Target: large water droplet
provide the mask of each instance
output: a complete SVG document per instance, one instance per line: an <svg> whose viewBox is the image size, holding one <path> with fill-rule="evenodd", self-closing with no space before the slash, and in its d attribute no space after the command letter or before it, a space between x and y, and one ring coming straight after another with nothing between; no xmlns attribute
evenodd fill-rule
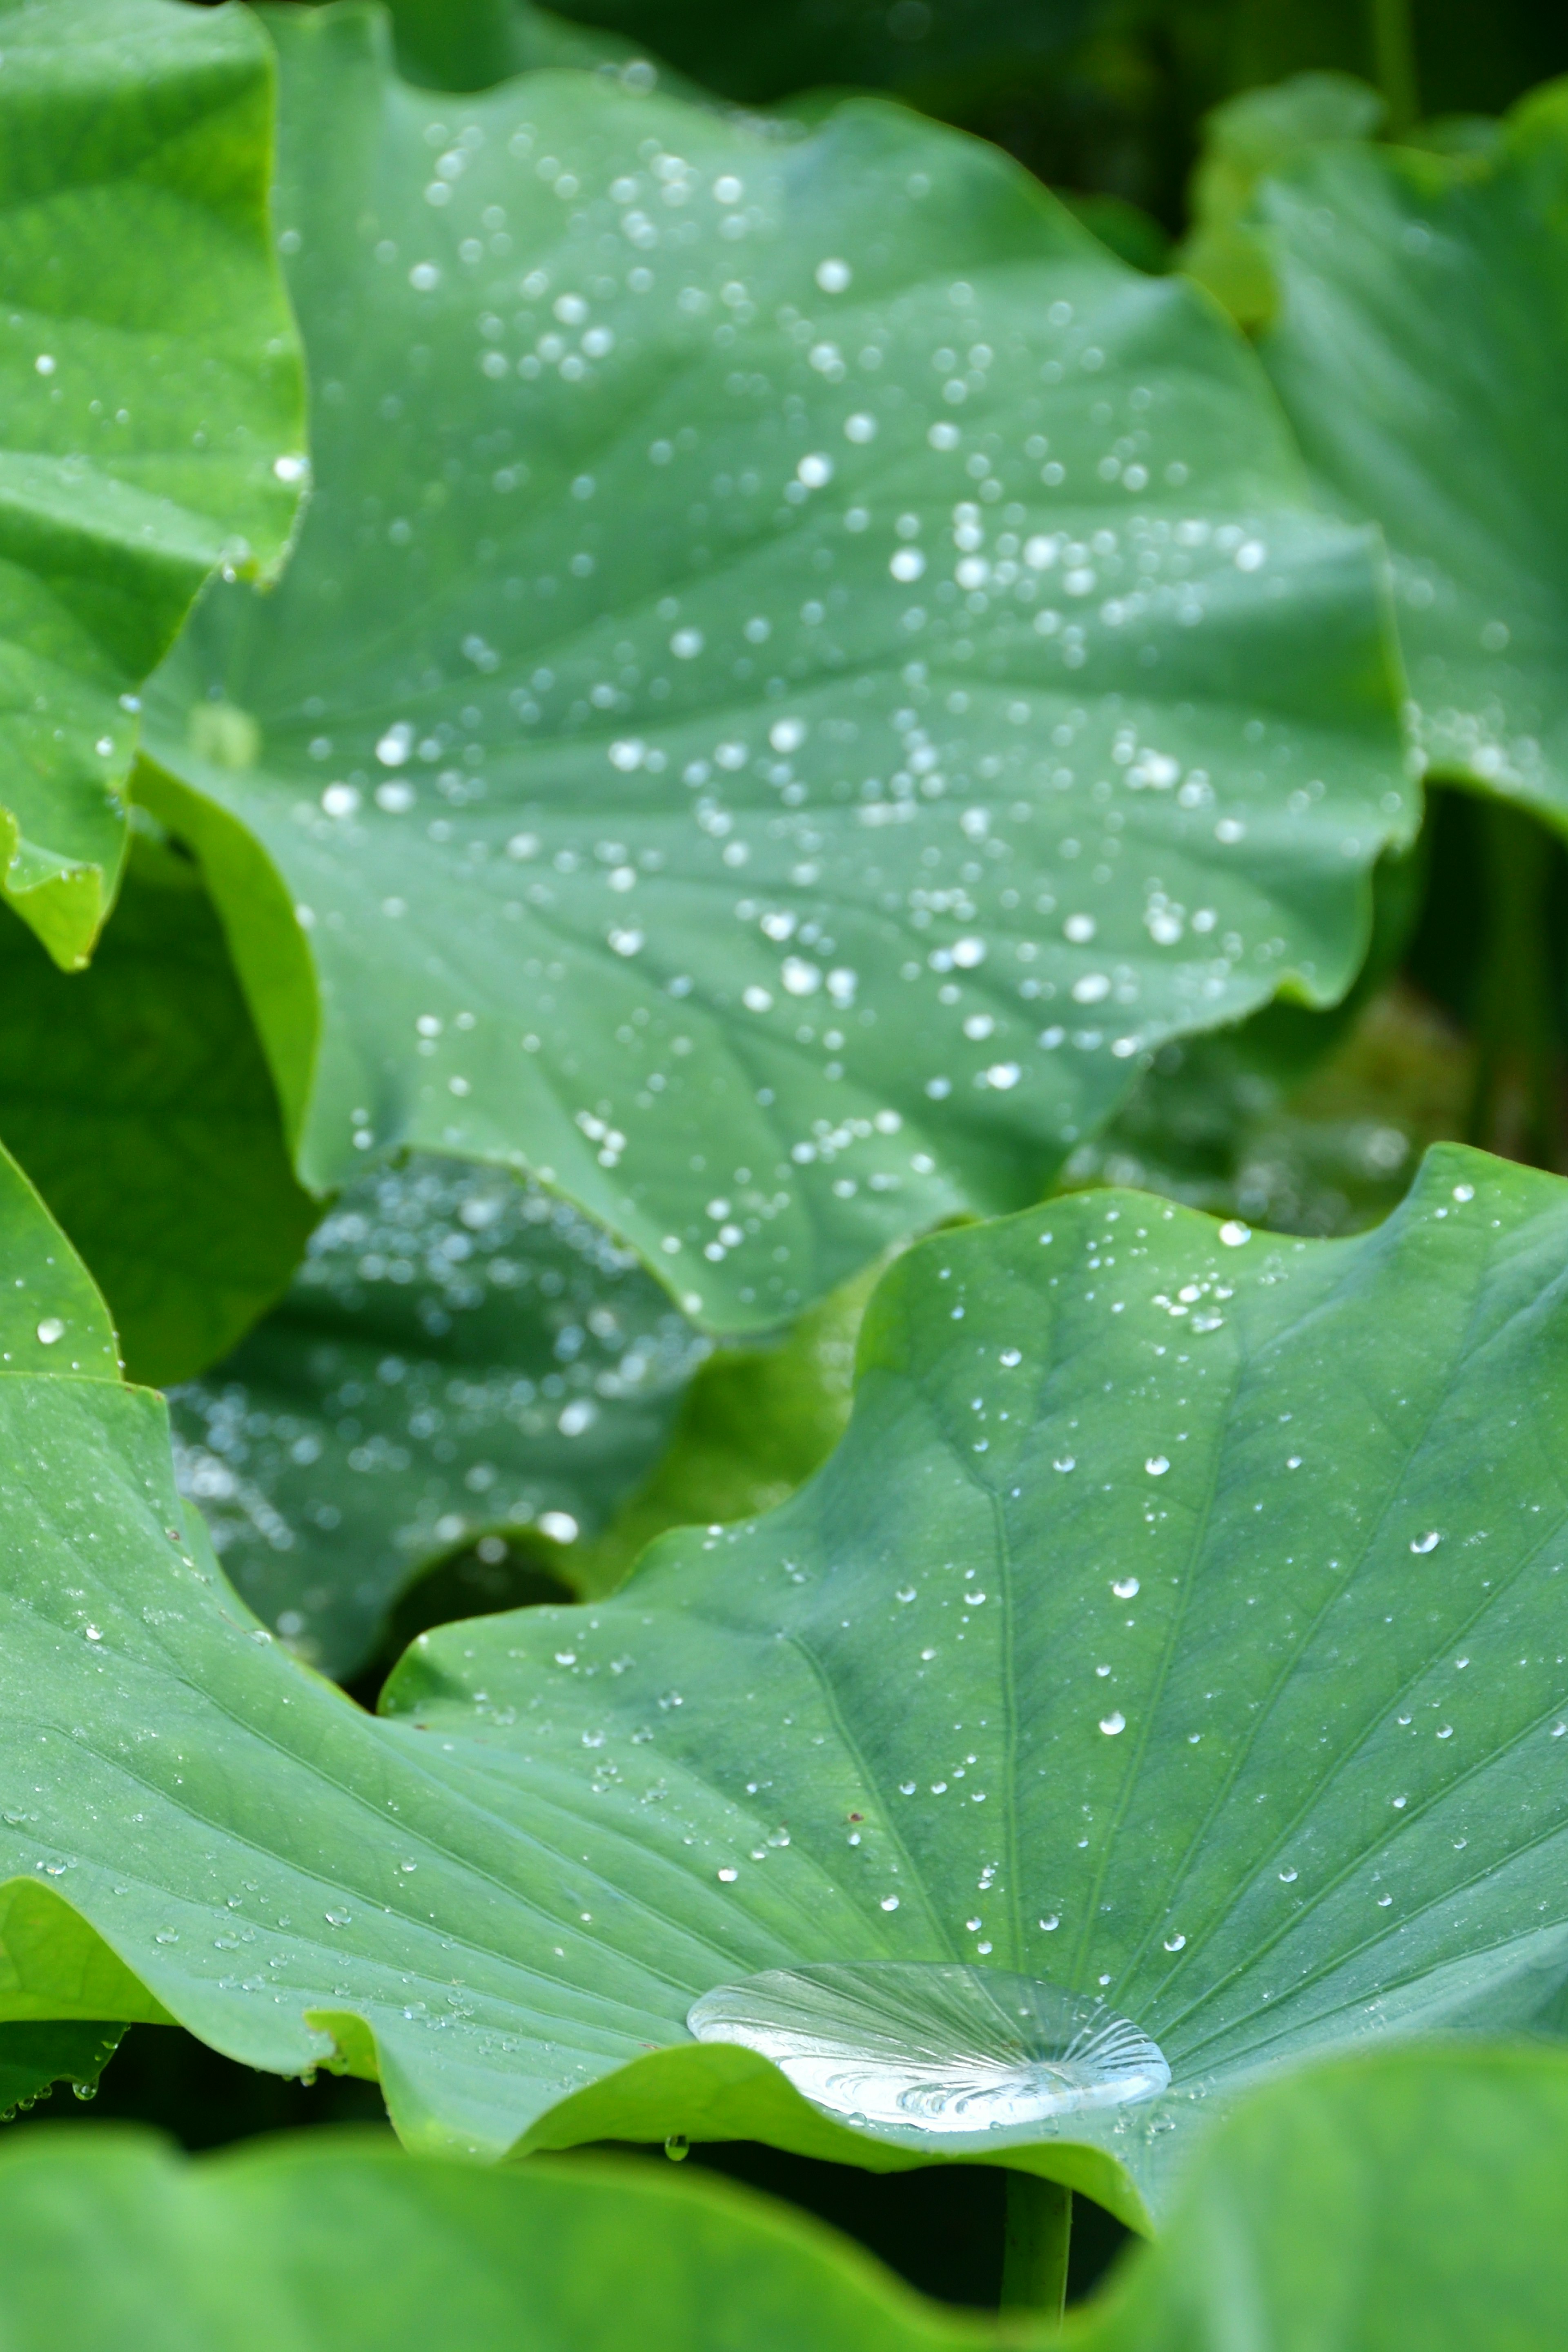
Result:
<svg viewBox="0 0 1568 2352"><path fill-rule="evenodd" d="M967 1965L875 1962L771 1970L703 1994L689 2011L688 2026L698 2041L736 2042L773 2060L801 2095L829 2114L913 2145L929 2145L933 2137L1027 2140L1056 2117L1149 2099L1167 2087L1170 2069L1153 2040L1102 2003L1020 1974Z"/></svg>

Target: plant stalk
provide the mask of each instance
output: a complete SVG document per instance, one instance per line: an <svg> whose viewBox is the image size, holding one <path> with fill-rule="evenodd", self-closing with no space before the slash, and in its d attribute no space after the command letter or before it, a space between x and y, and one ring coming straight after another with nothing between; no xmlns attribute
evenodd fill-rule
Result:
<svg viewBox="0 0 1568 2352"><path fill-rule="evenodd" d="M1371 28L1374 77L1388 108L1387 131L1395 141L1404 138L1419 120L1419 102L1410 0L1371 0Z"/></svg>
<svg viewBox="0 0 1568 2352"><path fill-rule="evenodd" d="M1072 2191L1061 2185L1022 2171L1007 2172L1001 2304L1003 2310L1026 2310L1059 2319L1065 2307L1072 2215Z"/></svg>
<svg viewBox="0 0 1568 2352"><path fill-rule="evenodd" d="M1558 1048L1553 1014L1554 973L1550 930L1552 847L1542 830L1520 810L1489 799L1479 803L1486 884L1487 930L1475 1007L1474 1030L1478 1058L1468 1139L1503 1157L1552 1170L1563 1168L1565 1139Z"/></svg>

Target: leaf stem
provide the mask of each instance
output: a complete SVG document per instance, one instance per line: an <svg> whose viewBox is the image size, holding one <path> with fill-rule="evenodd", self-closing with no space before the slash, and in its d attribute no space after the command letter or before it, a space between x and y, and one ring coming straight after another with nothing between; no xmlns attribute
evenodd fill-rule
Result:
<svg viewBox="0 0 1568 2352"><path fill-rule="evenodd" d="M1521 811L1500 801L1484 800L1479 805L1484 861L1486 927L1473 1021L1478 1058L1468 1139L1503 1157L1554 1170L1563 1166L1564 1126L1553 1018L1553 962L1550 932L1551 845L1540 827Z"/></svg>
<svg viewBox="0 0 1568 2352"><path fill-rule="evenodd" d="M1388 107L1388 132L1395 141L1405 136L1419 119L1419 102L1410 0L1370 0L1372 44L1375 79Z"/></svg>
<svg viewBox="0 0 1568 2352"><path fill-rule="evenodd" d="M1072 2215L1072 2191L1062 2185L1028 2173L1009 2170L1007 2176L1001 2304L1004 2309L1023 2309L1060 2318L1065 2305Z"/></svg>

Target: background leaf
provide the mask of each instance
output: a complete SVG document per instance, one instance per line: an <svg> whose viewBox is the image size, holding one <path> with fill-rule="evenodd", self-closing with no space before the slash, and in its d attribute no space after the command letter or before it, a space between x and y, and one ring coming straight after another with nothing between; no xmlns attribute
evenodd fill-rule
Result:
<svg viewBox="0 0 1568 2352"><path fill-rule="evenodd" d="M11 2023L0 2029L0 2120L10 2121L18 2110L29 2108L58 2082L69 2082L84 2100L94 2095L100 2075L114 2054L126 2029L120 2024L67 2023Z"/></svg>
<svg viewBox="0 0 1568 2352"><path fill-rule="evenodd" d="M1281 289L1281 307L1262 355L1323 492L1342 513L1377 520L1390 543L1417 738L1433 770L1522 802L1560 825L1568 821L1568 703L1562 686L1568 610L1562 556L1568 440L1560 390L1568 335L1568 240L1563 223L1568 180L1568 89L1557 83L1525 102L1510 118L1494 162L1372 149L1323 151L1263 187L1258 204Z"/></svg>
<svg viewBox="0 0 1568 2352"><path fill-rule="evenodd" d="M297 556L275 594L212 593L156 685L140 793L204 860L313 1188L399 1145L529 1166L637 1249L710 1328L775 1326L910 1233L959 1209L1018 1206L1127 1090L1140 1055L1166 1036L1226 1022L1285 989L1320 1003L1342 994L1365 948L1371 865L1410 830L1373 548L1303 507L1294 459L1247 351L1187 289L1130 273L997 155L886 108L851 106L809 138L743 126L578 75L541 76L457 106L394 81L373 18L353 7L279 17L286 80L280 217L317 391L317 492Z"/></svg>
<svg viewBox="0 0 1568 2352"><path fill-rule="evenodd" d="M767 10L742 17L710 0L567 0L558 14L616 31L677 65L704 86L745 103L765 103L815 85L889 88L923 95L935 84L996 83L1058 60L1094 13L1087 0L962 0L934 6L914 0L889 8L880 0L782 0Z"/></svg>
<svg viewBox="0 0 1568 2352"><path fill-rule="evenodd" d="M288 1300L205 1381L176 1391L170 1402L181 1485L206 1514L225 1570L253 1608L310 1661L338 1675L363 1664L397 1594L435 1562L491 1532L517 1538L538 1528L572 1583L579 1538L585 1548L662 1453L704 1345L633 1258L569 1207L500 1172L421 1158L351 1186L316 1233Z"/></svg>
<svg viewBox="0 0 1568 2352"><path fill-rule="evenodd" d="M1308 72L1265 89L1245 90L1211 113L1204 123L1204 147L1194 173L1191 194L1192 225L1180 251L1180 267L1209 289L1242 325L1252 327L1265 323L1276 307L1276 289L1267 249L1247 217L1259 180L1286 165L1300 150L1328 142L1367 140L1375 135L1388 110L1380 93L1348 74Z"/></svg>
<svg viewBox="0 0 1568 2352"><path fill-rule="evenodd" d="M656 82L668 92L704 100L706 92L643 54L639 47L595 24L580 24L524 0L387 0L399 71L416 86L458 91L481 90L521 72L557 67L591 68L616 71L634 88L652 88Z"/></svg>
<svg viewBox="0 0 1568 2352"><path fill-rule="evenodd" d="M854 1422L828 1467L780 1512L728 1534L668 1537L616 1599L454 1626L415 1645L373 1721L279 1651L226 1590L168 1484L163 1420L153 1401L97 1380L3 1382L7 1644L29 1691L9 1770L36 1790L0 1852L40 1954L24 2014L47 2017L52 1949L64 1998L91 1963L230 2054L285 2073L327 2059L379 2075L398 2129L415 2144L484 2152L602 2137L743 2137L882 2168L975 2153L1067 2179L1135 2222L1157 2200L1201 2103L1281 2063L1376 2032L1544 2016L1565 1981L1557 1599L1563 1556L1563 1183L1450 1149L1384 1227L1348 1243L1270 1242L1130 1194L1089 1196L926 1244L885 1276L866 1325ZM1174 2073L1169 2098L1074 2117L1026 2145L932 2137L918 2154L819 2115L751 2051L685 2039L692 1995L790 1961L958 1958L1104 1998L1157 2038Z"/></svg>
<svg viewBox="0 0 1568 2352"><path fill-rule="evenodd" d="M273 73L265 38L238 6L196 11L159 0L6 0L0 16L6 66L0 89L0 373L6 419L0 448L0 555L7 580L0 614L0 749L5 754L0 887L63 967L83 963L113 897L126 843L121 791L132 762L137 688L164 654L204 577L217 564L252 575L277 568L306 473L300 361L268 236Z"/></svg>
<svg viewBox="0 0 1568 2352"><path fill-rule="evenodd" d="M561 1572L589 1598L615 1590L653 1538L677 1527L734 1521L773 1509L818 1468L841 1436L849 1418L857 1336L878 1269L871 1269L801 1317L784 1341L772 1348L721 1348L699 1370L687 1393L669 1450L641 1490L628 1499L605 1533L569 1562L561 1560Z"/></svg>
<svg viewBox="0 0 1568 2352"><path fill-rule="evenodd" d="M19 920L0 914L0 1130L92 1269L108 1299L132 1378L161 1382L190 1377L220 1357L283 1289L319 1212L292 1177L274 1087L228 960L223 933L192 862L143 836L133 841L122 890L89 971L62 974Z"/></svg>

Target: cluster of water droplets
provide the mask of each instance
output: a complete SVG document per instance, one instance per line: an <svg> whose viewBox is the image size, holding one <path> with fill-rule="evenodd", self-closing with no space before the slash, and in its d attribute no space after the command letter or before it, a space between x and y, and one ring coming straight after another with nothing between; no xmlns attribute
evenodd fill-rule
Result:
<svg viewBox="0 0 1568 2352"><path fill-rule="evenodd" d="M836 249L804 240L779 143L588 84L447 108L395 155L407 184L370 239L358 313L305 324L320 388L320 486L299 553L264 622L279 641L266 663L197 631L215 658L178 730L205 771L255 770L241 800L295 880L300 921L342 983L333 1006L406 1074L406 1090L321 1107L319 1153L331 1163L409 1138L453 1153L511 1147L658 1255L689 1311L789 1312L816 1284L816 1231L834 1233L843 1262L953 1204L945 1137L963 1129L1014 1137L1037 1166L1094 1123L1163 1034L1226 1020L1313 963L1315 943L1266 882L1281 839L1331 842L1350 882L1401 814L1401 785L1356 743L1322 767L1323 737L1193 683L1232 630L1280 624L1340 542L1302 513L1248 509L1274 428L1253 396L1191 364L1209 329L1156 295L1134 359L1122 354L1136 285L1068 231L1041 230L1037 279L930 260L932 220L994 196L991 164L936 134L826 131L823 171L843 183ZM290 253L338 232L304 215L284 234Z"/></svg>

